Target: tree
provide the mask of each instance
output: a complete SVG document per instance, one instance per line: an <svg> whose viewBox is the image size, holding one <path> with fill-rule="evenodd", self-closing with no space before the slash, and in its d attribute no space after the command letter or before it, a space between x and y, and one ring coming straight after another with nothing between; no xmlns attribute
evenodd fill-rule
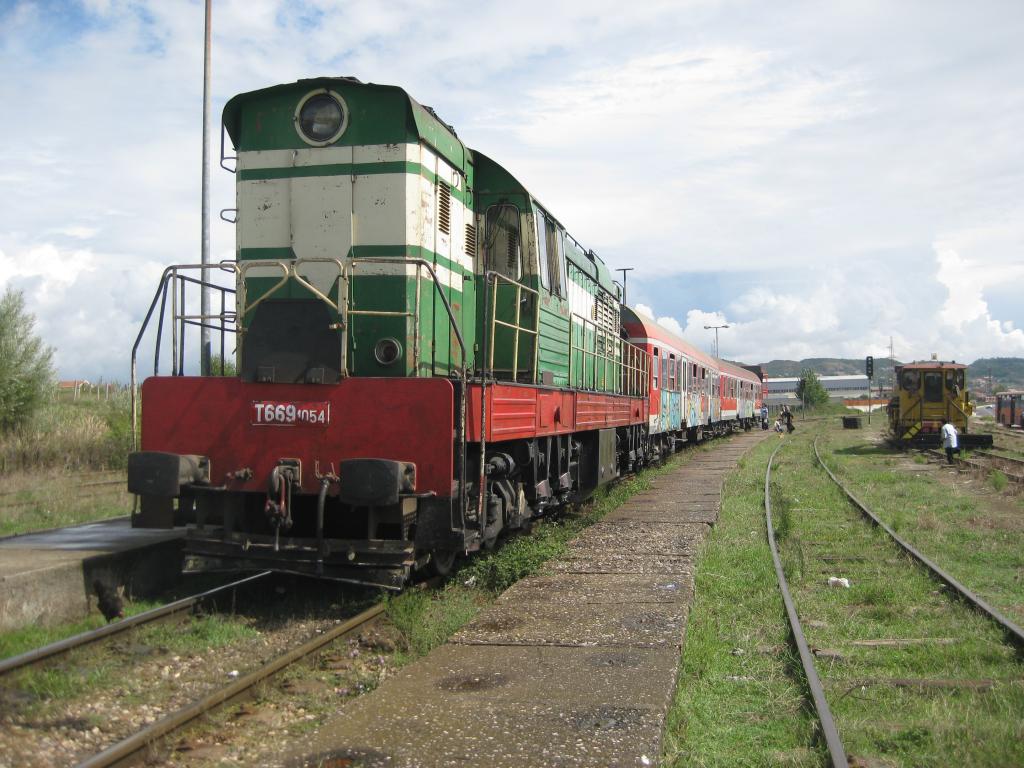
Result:
<svg viewBox="0 0 1024 768"><path fill-rule="evenodd" d="M812 370L805 370L802 374L797 389L797 395L804 404L808 406L812 406L823 405L829 401L829 395L821 383L817 375Z"/></svg>
<svg viewBox="0 0 1024 768"><path fill-rule="evenodd" d="M43 402L53 382L54 372L52 365L53 350L42 342L35 334L35 317L26 310L22 293L8 288L0 300L0 432L8 432L27 422Z"/></svg>
<svg viewBox="0 0 1024 768"><path fill-rule="evenodd" d="M210 367L210 375L215 376L234 377L238 375L235 362L233 358L224 359L218 354L211 356Z"/></svg>

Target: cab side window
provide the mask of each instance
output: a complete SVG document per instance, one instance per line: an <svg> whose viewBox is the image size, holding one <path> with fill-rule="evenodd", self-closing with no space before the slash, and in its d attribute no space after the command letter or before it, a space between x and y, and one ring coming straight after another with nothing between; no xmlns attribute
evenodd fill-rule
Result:
<svg viewBox="0 0 1024 768"><path fill-rule="evenodd" d="M539 270L541 277L541 284L550 291L552 295L564 297L564 263L562 258L561 239L557 226L541 209L536 210L536 224Z"/></svg>
<svg viewBox="0 0 1024 768"><path fill-rule="evenodd" d="M485 223L484 256L486 269L500 274L512 280L520 280L523 275L519 209L515 206L507 203L489 206L486 214Z"/></svg>

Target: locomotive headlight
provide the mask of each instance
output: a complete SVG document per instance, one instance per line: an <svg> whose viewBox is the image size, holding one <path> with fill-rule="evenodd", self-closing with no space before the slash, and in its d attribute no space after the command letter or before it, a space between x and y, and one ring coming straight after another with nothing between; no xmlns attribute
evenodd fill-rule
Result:
<svg viewBox="0 0 1024 768"><path fill-rule="evenodd" d="M402 349L401 345L395 338L383 338L378 341L374 349L374 354L377 361L382 365L390 365L394 363L399 359Z"/></svg>
<svg viewBox="0 0 1024 768"><path fill-rule="evenodd" d="M340 96L332 91L322 89L308 94L297 105L294 119L298 133L307 143L316 146L324 146L337 140L347 127L347 115L344 103Z"/></svg>

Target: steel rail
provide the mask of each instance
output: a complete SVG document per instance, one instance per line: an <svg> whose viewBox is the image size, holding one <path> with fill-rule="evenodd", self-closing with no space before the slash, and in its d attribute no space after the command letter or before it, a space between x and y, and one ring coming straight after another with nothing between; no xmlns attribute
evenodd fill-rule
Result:
<svg viewBox="0 0 1024 768"><path fill-rule="evenodd" d="M771 494L770 487L772 464L783 444L779 444L769 458L765 475L764 504L768 540L794 643L797 647L807 683L826 743L833 768L847 768L848 764L846 754L814 663L813 657L804 635L782 566L775 539L771 510Z"/></svg>
<svg viewBox="0 0 1024 768"><path fill-rule="evenodd" d="M265 571L143 612L114 623L72 636L0 661L0 675L37 663L52 656L72 650L141 625L191 608L206 599L231 589L236 588L266 577L271 571Z"/></svg>
<svg viewBox="0 0 1024 768"><path fill-rule="evenodd" d="M342 636L360 627L380 615L385 609L385 603L379 603L307 642L301 646L277 657L264 666L209 694L203 698L167 716L78 764L77 768L107 768L118 765L126 764L156 741L181 728L193 720L238 696L279 671L309 655Z"/></svg>
<svg viewBox="0 0 1024 768"><path fill-rule="evenodd" d="M877 516L842 483L824 462L819 452L816 438L814 442L814 452L819 464L850 500L871 522L886 532L903 550L927 569L932 575L952 589L971 606L1002 627L1011 641L1019 647L1024 648L1024 630L1004 616L909 543L903 539L890 527Z"/></svg>

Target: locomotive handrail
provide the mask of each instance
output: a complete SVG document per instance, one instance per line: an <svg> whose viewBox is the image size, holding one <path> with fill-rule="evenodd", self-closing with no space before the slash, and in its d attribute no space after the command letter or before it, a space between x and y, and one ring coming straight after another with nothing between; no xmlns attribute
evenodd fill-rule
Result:
<svg viewBox="0 0 1024 768"><path fill-rule="evenodd" d="M318 256L306 258L288 259L256 259L242 263L238 270L241 281L241 291L239 297L239 303L242 309L243 319L254 309L293 280L341 315L344 323L344 301L340 283L338 289L338 297L337 302L304 278L299 272L299 266L303 264L330 264L338 267L338 276L343 282L345 277L345 265L338 259L331 257ZM246 276L249 269L272 268L272 266L282 270L282 278L272 286L250 305L247 301Z"/></svg>
<svg viewBox="0 0 1024 768"><path fill-rule="evenodd" d="M533 364L530 374L532 383L536 383L539 352L539 316L540 310L539 291L528 287L498 272L487 271L485 278L489 285L493 282L494 290L490 295L491 320L488 369L493 378L494 372L494 358L496 343L496 331L498 326L506 327L514 331L513 342L512 381L518 381L518 357L521 332L534 336ZM516 289L514 324L497 319L498 280L506 282ZM535 297L534 328L520 325L522 301L522 294L524 290Z"/></svg>
<svg viewBox="0 0 1024 768"><path fill-rule="evenodd" d="M449 300L443 291L444 286L440 282L430 262L421 258L403 258L399 259L388 257L352 257L353 273L357 263L408 264L413 264L426 270L430 276L437 292L441 299L447 313L450 325L454 333L459 346L462 364L464 369L467 361L465 343L460 330ZM354 310L350 307L347 314L366 315L376 314L380 315L383 311L373 310ZM417 290L417 307L416 316L418 317L419 292ZM397 312L399 316L408 312ZM462 379L466 379L465 372Z"/></svg>
<svg viewBox="0 0 1024 768"><path fill-rule="evenodd" d="M174 281L180 282L182 313L177 312L179 292L172 290L172 375L178 375L182 369L185 327L191 325L221 331L221 358L223 366L224 352L224 334L228 332L237 333L237 328L228 326L237 324L237 313L225 311L224 302L226 294L236 294L236 289L178 273L182 270L197 270L203 275L210 271L218 270L237 274L237 263L225 260L214 264L181 264L168 266L163 272L131 351L130 383L131 417L131 438L133 450L138 450L138 387L137 356L140 345L159 302L160 310L154 354L154 376L159 373L159 359L168 287ZM221 295L221 310L219 314L197 315L184 313L185 284L218 290ZM180 353L178 343L179 325L181 337ZM219 319L220 325L209 322L215 319Z"/></svg>
<svg viewBox="0 0 1024 768"><path fill-rule="evenodd" d="M622 355L625 381L624 394L631 396L646 396L649 392L650 355L640 347L622 339L623 354Z"/></svg>
<svg viewBox="0 0 1024 768"><path fill-rule="evenodd" d="M572 380L572 371L573 351L578 348L581 353L581 362L583 369L580 379L580 388L587 388L586 375L587 371L586 367L588 356L593 359L593 379L591 388L597 391L617 393L616 387L608 388L608 363L621 366L623 351L619 345L613 343L609 345L608 340L622 341L619 337L607 330L602 328L593 320L572 312L570 323L569 346L569 380L571 386ZM574 347L571 321L577 318L583 327L582 347ZM593 326L594 350L587 349L587 326ZM599 387L598 380L598 359L602 360L601 369L601 382ZM600 337L603 349L598 352L598 341ZM610 355L608 349L613 350Z"/></svg>

